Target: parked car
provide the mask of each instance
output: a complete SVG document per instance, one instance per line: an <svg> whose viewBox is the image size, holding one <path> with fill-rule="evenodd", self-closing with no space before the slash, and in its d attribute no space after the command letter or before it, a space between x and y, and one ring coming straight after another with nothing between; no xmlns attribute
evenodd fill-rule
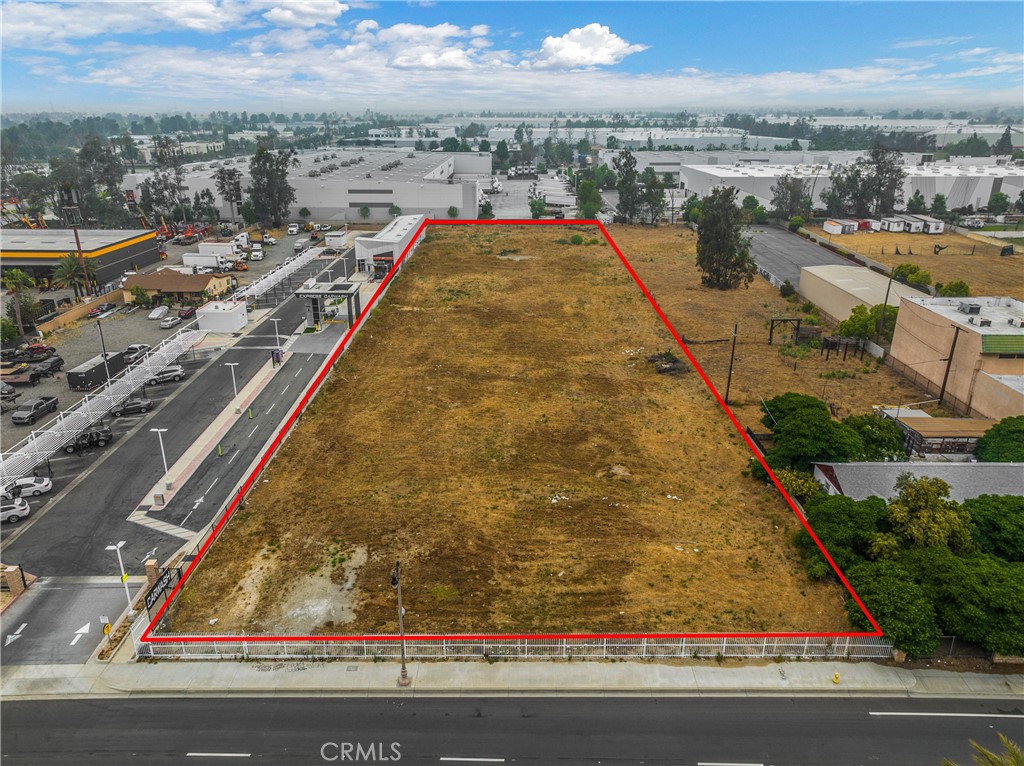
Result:
<svg viewBox="0 0 1024 766"><path fill-rule="evenodd" d="M34 424L39 418L48 413L56 412L58 405L58 398L50 396L47 396L30 399L24 402L16 409L12 413L12 420L15 424L30 425Z"/></svg>
<svg viewBox="0 0 1024 766"><path fill-rule="evenodd" d="M61 371L65 363L62 357L58 356L52 356L37 364L33 368L35 372L52 378L57 373Z"/></svg>
<svg viewBox="0 0 1024 766"><path fill-rule="evenodd" d="M27 501L19 497L14 499L0 501L0 522L16 523L29 516L31 510Z"/></svg>
<svg viewBox="0 0 1024 766"><path fill-rule="evenodd" d="M332 230L332 225L328 223L324 223L326 224L321 224L320 227L319 231L322 232L328 232Z"/></svg>
<svg viewBox="0 0 1024 766"><path fill-rule="evenodd" d="M162 319L159 325L161 329L169 329L174 327L182 322L181 318L177 316L169 316Z"/></svg>
<svg viewBox="0 0 1024 766"><path fill-rule="evenodd" d="M116 309L116 304L107 302L104 302L90 310L87 315L90 318L96 318L112 310Z"/></svg>
<svg viewBox="0 0 1024 766"><path fill-rule="evenodd" d="M319 238L319 233L315 230L310 233L310 238L309 236L310 241L317 241Z"/></svg>
<svg viewBox="0 0 1024 766"><path fill-rule="evenodd" d="M52 482L49 478L31 476L20 478L7 484L3 489L2 493L5 499L10 499L14 497L18 497L37 496L48 493L52 490Z"/></svg>
<svg viewBox="0 0 1024 766"><path fill-rule="evenodd" d="M173 365L157 371L147 382L148 385L154 385L171 381L175 382L179 381L187 376L185 369L179 365Z"/></svg>
<svg viewBox="0 0 1024 766"><path fill-rule="evenodd" d="M131 365L145 357L151 349L151 346L147 344L130 344L124 352L124 360L126 364Z"/></svg>
<svg viewBox="0 0 1024 766"><path fill-rule="evenodd" d="M116 406L110 410L111 415L118 417L125 415L145 413L152 409L154 405L152 400L144 398L132 398Z"/></svg>
<svg viewBox="0 0 1024 766"><path fill-rule="evenodd" d="M113 433L108 427L101 426L88 429L79 434L74 440L64 446L64 451L70 454L82 449L94 446L103 447L113 439Z"/></svg>
<svg viewBox="0 0 1024 766"><path fill-rule="evenodd" d="M148 315L148 319L155 320L163 319L169 312L169 307L164 304L153 309Z"/></svg>
<svg viewBox="0 0 1024 766"><path fill-rule="evenodd" d="M10 399L15 398L19 395L14 388L14 387L6 383L0 382L0 398L5 399Z"/></svg>
<svg viewBox="0 0 1024 766"><path fill-rule="evenodd" d="M264 244L273 246L277 244L276 238L270 235L264 235Z"/></svg>
<svg viewBox="0 0 1024 766"><path fill-rule="evenodd" d="M295 235L299 233L299 224L293 223L288 225L287 234L290 235Z"/></svg>
<svg viewBox="0 0 1024 766"><path fill-rule="evenodd" d="M178 312L178 317L182 319L190 319L196 315L196 307L192 306L183 306Z"/></svg>

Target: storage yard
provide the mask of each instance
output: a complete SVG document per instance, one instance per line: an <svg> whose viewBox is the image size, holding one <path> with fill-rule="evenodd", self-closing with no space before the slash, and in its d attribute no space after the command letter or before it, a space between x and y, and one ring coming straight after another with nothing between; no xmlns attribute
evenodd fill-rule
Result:
<svg viewBox="0 0 1024 766"><path fill-rule="evenodd" d="M777 492L742 474L751 454L698 375L684 362L678 374L659 374L648 356L679 349L615 254L594 228L471 226L435 226L337 366L334 375L186 584L166 627L173 632L230 634L347 635L397 632L396 603L389 577L396 558L402 561L407 634L810 632L849 630L841 587L807 581L792 545L799 521ZM732 322L708 311L736 300L759 338L759 363L775 374L786 368L759 328L774 291L764 282L732 293L698 290L691 231L615 227L611 232L679 330L727 336ZM896 398L903 392L886 370L868 377L869 392L844 398L844 406L859 407L882 391ZM751 354L743 350L744 368L736 380L745 423L755 423ZM766 396L786 390L789 376L757 374ZM570 245L573 233L594 244Z"/></svg>

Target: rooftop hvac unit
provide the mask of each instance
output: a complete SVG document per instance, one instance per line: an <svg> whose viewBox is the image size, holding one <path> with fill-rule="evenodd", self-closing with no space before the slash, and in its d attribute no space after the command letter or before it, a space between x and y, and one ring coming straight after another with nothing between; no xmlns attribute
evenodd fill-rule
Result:
<svg viewBox="0 0 1024 766"><path fill-rule="evenodd" d="M991 319L987 318L979 318L978 325L982 327L988 327L992 325Z"/></svg>
<svg viewBox="0 0 1024 766"><path fill-rule="evenodd" d="M979 304L964 302L960 302L958 306L958 312L969 315L976 315L980 314L981 306Z"/></svg>

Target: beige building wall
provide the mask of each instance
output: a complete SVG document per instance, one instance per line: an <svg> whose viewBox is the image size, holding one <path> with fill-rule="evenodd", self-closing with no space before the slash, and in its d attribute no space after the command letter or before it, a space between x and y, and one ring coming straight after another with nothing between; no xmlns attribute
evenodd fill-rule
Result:
<svg viewBox="0 0 1024 766"><path fill-rule="evenodd" d="M1024 416L1024 391L1016 389L992 377L989 373L981 372L976 377L971 401L972 411L978 415L998 420L1009 416Z"/></svg>
<svg viewBox="0 0 1024 766"><path fill-rule="evenodd" d="M994 375L1024 375L1024 359L1002 359L996 354L982 354L982 335L978 330L961 325L946 387L946 395L955 397L963 406L962 414L972 414L999 419L1021 412L1010 407L1004 410L1003 404L1013 405L1013 397L1008 397L995 386L1007 387L990 380L977 389L981 371ZM896 368L915 381L922 384L914 375L920 376L932 386L922 385L932 392L938 391L941 386L955 330L952 324L942 316L913 301L902 301L891 348L891 356Z"/></svg>

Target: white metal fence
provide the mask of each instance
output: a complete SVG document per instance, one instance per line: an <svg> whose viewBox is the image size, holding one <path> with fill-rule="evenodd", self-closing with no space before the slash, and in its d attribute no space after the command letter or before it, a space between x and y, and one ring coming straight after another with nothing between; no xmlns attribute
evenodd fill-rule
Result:
<svg viewBox="0 0 1024 766"><path fill-rule="evenodd" d="M891 657L892 645L884 639L875 637L807 638L582 638L578 639L522 638L466 638L452 636L438 639L410 639L405 642L407 658L418 660L457 660L480 659L522 660L539 659L605 659L736 658L877 659ZM401 641L393 639L335 640L260 640L260 636L161 635L161 642L143 642L139 639L145 627L140 619L133 628L132 636L137 657L160 659L335 659L396 660L400 658Z"/></svg>

